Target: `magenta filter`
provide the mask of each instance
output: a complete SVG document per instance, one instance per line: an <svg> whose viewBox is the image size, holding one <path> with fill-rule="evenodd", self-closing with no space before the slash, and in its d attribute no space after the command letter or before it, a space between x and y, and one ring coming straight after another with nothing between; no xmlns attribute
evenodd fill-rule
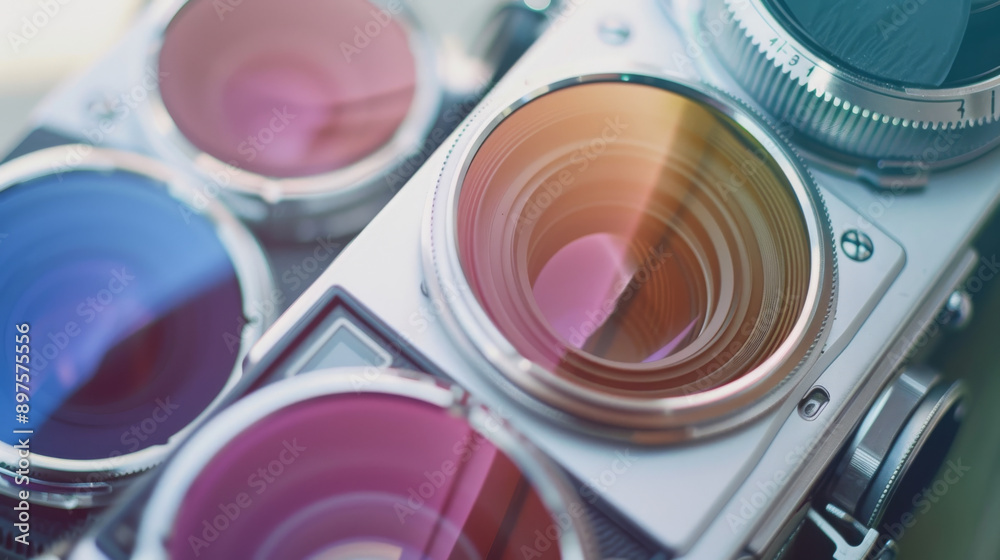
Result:
<svg viewBox="0 0 1000 560"><path fill-rule="evenodd" d="M363 0L247 0L239 4L201 0L191 0L178 11L166 29L158 59L162 102L177 128L193 147L227 164L260 175L278 178L302 177L331 172L358 162L388 143L405 121L416 96L417 66L406 27L402 24L403 8L398 0L382 6Z"/></svg>
<svg viewBox="0 0 1000 560"><path fill-rule="evenodd" d="M523 558L527 550L533 558L588 558L581 534L584 512L538 454L510 432L501 420L484 409L465 405L466 397L425 377L387 371L375 378L343 371L314 373L284 381L251 396L224 413L195 436L167 470L150 503L140 541L140 552L150 553L149 545L168 558L319 559L367 558L444 560L448 559ZM167 519L170 526L152 527Z"/></svg>

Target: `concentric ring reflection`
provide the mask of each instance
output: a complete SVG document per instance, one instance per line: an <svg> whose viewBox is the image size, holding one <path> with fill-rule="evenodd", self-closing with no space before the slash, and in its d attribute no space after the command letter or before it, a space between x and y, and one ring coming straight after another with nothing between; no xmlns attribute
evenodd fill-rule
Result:
<svg viewBox="0 0 1000 560"><path fill-rule="evenodd" d="M0 316L6 321L2 329L13 341L15 325L30 324L30 425L13 425L13 414L0 421L8 443L13 429L32 428L32 454L71 460L107 460L162 445L192 422L225 388L240 354L239 330L235 346L227 345L222 334L233 332L243 314L243 296L233 261L211 222L183 206L157 179L126 171L94 171L81 169L27 180L0 191L0 223L6 235L0 250ZM13 383L0 390L3 403L14 411ZM0 354L13 365L13 345L5 345Z"/></svg>
<svg viewBox="0 0 1000 560"><path fill-rule="evenodd" d="M520 354L569 383L600 394L648 400L698 393L728 384L763 364L789 336L807 306L812 260L810 240L802 208L782 170L757 140L721 112L682 94L650 85L612 81L564 87L531 101L500 122L475 153L462 182L456 217L460 260L472 290L494 324Z"/></svg>
<svg viewBox="0 0 1000 560"><path fill-rule="evenodd" d="M314 0L263 0L230 6L207 0L190 0L180 9L166 29L158 60L162 101L180 130L194 146L223 162L262 175L281 178L300 177L333 171L357 162L387 143L406 119L416 95L417 68L406 31L399 20L399 11L363 0L318 1Z"/></svg>

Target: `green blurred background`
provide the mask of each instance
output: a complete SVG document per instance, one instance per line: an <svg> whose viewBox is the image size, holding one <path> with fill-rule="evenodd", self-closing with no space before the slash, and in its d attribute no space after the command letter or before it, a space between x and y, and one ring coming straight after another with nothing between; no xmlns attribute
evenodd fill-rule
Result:
<svg viewBox="0 0 1000 560"><path fill-rule="evenodd" d="M901 543L901 560L1000 560L1000 279L995 279L977 296L973 321L966 329L944 336L931 357L931 364L950 378L963 379L968 385L971 401L966 422L950 455L950 460L959 461L971 469L922 515L918 515L916 524L904 534ZM1000 229L995 218L993 223L981 236L977 246L980 254L988 259L1000 253Z"/></svg>

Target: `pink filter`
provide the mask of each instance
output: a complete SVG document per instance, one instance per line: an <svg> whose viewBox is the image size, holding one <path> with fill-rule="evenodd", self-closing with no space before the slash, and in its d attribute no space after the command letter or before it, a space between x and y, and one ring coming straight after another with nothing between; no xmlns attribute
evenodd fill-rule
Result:
<svg viewBox="0 0 1000 560"><path fill-rule="evenodd" d="M199 149L239 168L273 177L298 177L332 171L359 161L388 142L407 116L415 94L416 67L406 31L399 22L401 15L392 9L397 3L381 9L364 0L246 0L237 6L206 0L195 0L182 7L167 29L159 59L161 93L165 106L183 134Z"/></svg>
<svg viewBox="0 0 1000 560"><path fill-rule="evenodd" d="M304 560L361 558L395 560L521 559L523 547L533 548L537 535L558 526L514 463L458 415L425 402L382 394L350 394L320 397L291 406L256 423L221 449L189 489L177 517L169 546L171 559L220 558ZM540 551L542 559L560 558L559 545Z"/></svg>

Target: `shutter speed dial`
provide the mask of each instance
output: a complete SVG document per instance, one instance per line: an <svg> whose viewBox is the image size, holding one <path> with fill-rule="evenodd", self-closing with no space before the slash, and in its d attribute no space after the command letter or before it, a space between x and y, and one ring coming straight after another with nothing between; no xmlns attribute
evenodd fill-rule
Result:
<svg viewBox="0 0 1000 560"><path fill-rule="evenodd" d="M814 21L808 21L808 3L789 0L706 0L703 25L725 23L715 43L717 55L727 70L756 101L784 125L797 130L795 141L810 150L838 160L870 162L877 168L934 168L962 163L1000 143L1000 108L996 100L1000 82L1000 37L995 30L1000 21L1000 7L968 5L969 15L945 22L934 21L933 0L905 0L887 6L883 20L858 22L859 29L837 28L838 22L828 23L839 14L812 14ZM924 42L885 47L878 39L891 40L896 32L925 37ZM917 27L921 15L943 38L928 48L927 31ZM836 52L821 45L839 43L858 45L853 52ZM913 19L910 29L896 25L903 22L896 12ZM907 75L922 83L904 83L893 77ZM858 0L859 11L872 5ZM923 53L913 52L915 44L927 50Z"/></svg>

